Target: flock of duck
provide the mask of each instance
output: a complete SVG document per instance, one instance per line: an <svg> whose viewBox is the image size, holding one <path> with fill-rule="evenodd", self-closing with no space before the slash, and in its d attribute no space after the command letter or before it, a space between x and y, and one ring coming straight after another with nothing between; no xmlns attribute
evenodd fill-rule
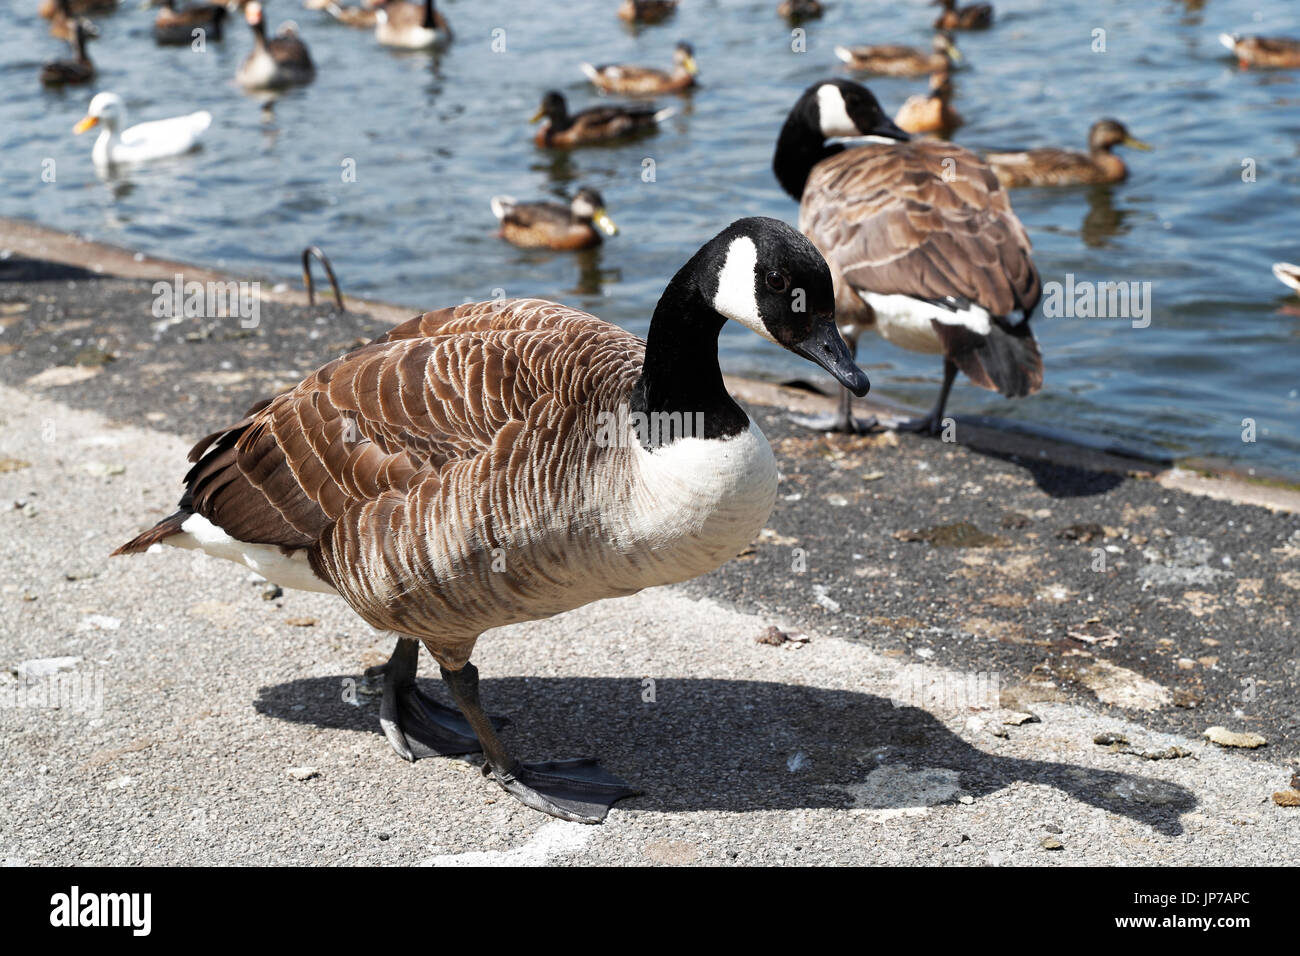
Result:
<svg viewBox="0 0 1300 956"><path fill-rule="evenodd" d="M895 427L935 432L957 373L1006 396L1027 396L1041 387L1044 366L1029 323L1043 290L1027 234L1012 208L1008 187L1117 182L1128 173L1114 146L1146 147L1113 118L1092 125L1086 153L1045 147L980 155L942 139L961 124L951 105L951 73L962 60L953 33L993 27L992 7L936 0L942 7L930 46L837 46L836 56L858 74L930 77L930 90L890 117L865 85L840 77L815 82L795 100L776 138L772 166L776 181L799 205L799 230L771 218L740 218L700 247L666 284L644 341L579 310L532 298L477 303L425 313L327 365L195 446L179 509L117 551L134 554L164 543L238 561L279 585L340 595L366 622L398 638L383 678L380 724L403 758L483 752L486 773L526 805L564 819L598 822L615 801L636 791L589 759L522 764L511 755L482 705L471 652L483 631L706 573L746 548L768 521L777 490L777 464L759 428L727 393L718 363L717 338L727 319L826 369L843 387L837 412L812 426L849 431L875 426L852 417L852 398L870 387L854 360L858 338L870 329L898 347L942 357L943 383L931 413ZM616 232L599 192L583 186L568 205L492 200L503 238L519 245L575 250ZM643 102L608 103L572 113L560 92L542 97L536 146L555 151L651 132L671 111ZM200 113L126 128L122 103L113 93L99 93L77 131L101 124L95 163L143 160L190 148L211 119ZM354 7L308 0L342 23L371 30L380 44L424 48L452 42L452 30L432 1L371 0ZM311 54L292 28L267 38L260 2L238 2L255 43L237 78L252 89L311 82ZM682 42L667 70L620 63L580 67L599 90L631 97L690 93L699 72L692 47ZM1300 41L1258 37L1224 37L1244 66L1300 66ZM207 4L179 9L165 0L157 25L158 42L172 42L201 23L219 30L226 8ZM436 659L456 707L442 706L414 683L420 644ZM84 59L85 28L75 15L114 0L46 0ZM654 23L671 17L678 0L625 0L616 10L621 18ZM820 15L818 0L785 0L778 12L795 21Z"/></svg>

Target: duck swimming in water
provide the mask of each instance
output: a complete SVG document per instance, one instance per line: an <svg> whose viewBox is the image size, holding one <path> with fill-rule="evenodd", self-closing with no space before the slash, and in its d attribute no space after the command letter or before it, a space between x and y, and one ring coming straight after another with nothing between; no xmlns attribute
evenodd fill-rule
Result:
<svg viewBox="0 0 1300 956"><path fill-rule="evenodd" d="M603 240L602 234L612 236L618 232L617 228L606 212L603 197L594 189L582 186L568 204L549 202L520 203L508 196L493 197L491 204L492 211L501 224L500 235L512 244L527 248L542 247L560 250L575 250L599 245Z"/></svg>
<svg viewBox="0 0 1300 956"><path fill-rule="evenodd" d="M532 122L544 121L535 137L536 145L543 148L566 148L618 140L655 130L658 124L675 113L673 108L658 109L652 105L630 104L611 104L592 107L570 115L565 97L555 90L544 95L541 105L532 118Z"/></svg>
<svg viewBox="0 0 1300 956"><path fill-rule="evenodd" d="M1085 154L1075 151L1047 147L1013 151L986 153L985 159L1004 186L1014 187L1117 183L1127 178L1127 167L1123 160L1112 152L1113 146L1122 145L1144 151L1152 149L1149 145L1134 138L1122 123L1113 119L1103 119L1093 124L1089 131L1089 152Z"/></svg>

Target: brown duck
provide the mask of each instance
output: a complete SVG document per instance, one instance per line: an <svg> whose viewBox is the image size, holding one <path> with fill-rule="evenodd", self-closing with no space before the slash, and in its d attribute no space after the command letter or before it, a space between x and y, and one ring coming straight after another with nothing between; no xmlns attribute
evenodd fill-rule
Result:
<svg viewBox="0 0 1300 956"><path fill-rule="evenodd" d="M985 157L1002 185L1012 187L1117 183L1127 178L1127 167L1123 160L1112 152L1113 146L1122 145L1145 151L1152 149L1149 145L1132 137L1122 123L1113 119L1103 119L1093 124L1089 132L1089 152L1085 153L1057 148L1036 148L1019 151L987 153Z"/></svg>
<svg viewBox="0 0 1300 956"><path fill-rule="evenodd" d="M675 47L672 71L665 71L647 67L623 64L611 64L595 66L588 63L581 64L582 71L598 88L605 92L628 95L649 95L682 92L695 86L698 69L691 45L681 40Z"/></svg>
<svg viewBox="0 0 1300 956"><path fill-rule="evenodd" d="M541 106L532 118L532 122L544 121L535 137L536 145L543 148L565 148L612 141L654 130L660 122L676 112L671 108L657 109L652 105L626 104L597 106L570 115L567 102L561 93L552 90L543 97Z"/></svg>
<svg viewBox="0 0 1300 956"><path fill-rule="evenodd" d="M987 3L979 3L961 7L957 7L957 0L932 0L937 5L941 5L944 9L934 23L934 28L942 30L974 30L990 28L993 20L993 7Z"/></svg>
<svg viewBox="0 0 1300 956"><path fill-rule="evenodd" d="M492 197L491 207L500 224L500 235L512 244L526 248L546 248L568 251L598 246L603 240L602 234L612 236L617 234L617 227L607 214L603 197L594 189L582 186L568 204L549 202L520 203L508 196Z"/></svg>

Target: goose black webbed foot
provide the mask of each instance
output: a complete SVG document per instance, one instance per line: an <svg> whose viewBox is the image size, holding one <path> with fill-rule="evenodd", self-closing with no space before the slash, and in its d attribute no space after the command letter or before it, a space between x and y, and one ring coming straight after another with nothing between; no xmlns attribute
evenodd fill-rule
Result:
<svg viewBox="0 0 1300 956"><path fill-rule="evenodd" d="M442 668L442 675L455 700L477 735L487 760L483 770L485 776L490 776L505 790L528 807L564 820L591 824L602 823L610 808L617 800L641 793L604 769L590 757L525 764L513 759L497 736L480 703L477 668L468 663L457 672Z"/></svg>
<svg viewBox="0 0 1300 956"><path fill-rule="evenodd" d="M444 705L419 690L415 680L418 663L419 641L407 638L400 638L388 663L366 670L366 677L383 677L383 694L380 713L380 723L385 735L399 756L409 761L436 756L455 756L480 752L482 747L473 728L460 712ZM499 728L510 723L506 717L491 717L492 726Z"/></svg>

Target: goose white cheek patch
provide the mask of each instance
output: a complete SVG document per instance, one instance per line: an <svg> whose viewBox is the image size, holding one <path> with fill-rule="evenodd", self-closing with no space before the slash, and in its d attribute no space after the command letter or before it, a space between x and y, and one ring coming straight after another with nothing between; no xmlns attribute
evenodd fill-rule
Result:
<svg viewBox="0 0 1300 956"><path fill-rule="evenodd" d="M718 313L743 325L769 341L775 341L763 323L759 309L755 290L757 258L757 251L753 240L745 236L740 236L731 242L724 265L718 276L718 286L712 305Z"/></svg>
<svg viewBox="0 0 1300 956"><path fill-rule="evenodd" d="M823 136L827 138L836 137L855 137L863 135L849 117L841 89L831 84L825 84L818 89L817 95L820 125Z"/></svg>

